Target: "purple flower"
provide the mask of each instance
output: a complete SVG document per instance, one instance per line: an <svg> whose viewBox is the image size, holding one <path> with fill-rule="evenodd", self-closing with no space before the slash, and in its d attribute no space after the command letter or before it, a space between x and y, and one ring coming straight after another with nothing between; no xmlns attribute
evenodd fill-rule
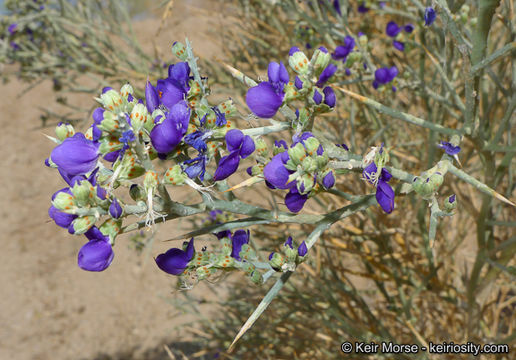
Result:
<svg viewBox="0 0 516 360"><path fill-rule="evenodd" d="M336 103L336 96L334 90L329 86L328 86L323 89L324 97L324 103L330 107L331 108L335 107Z"/></svg>
<svg viewBox="0 0 516 360"><path fill-rule="evenodd" d="M431 7L427 7L424 14L425 26L429 26L433 24L433 23L436 19L436 13L435 9Z"/></svg>
<svg viewBox="0 0 516 360"><path fill-rule="evenodd" d="M94 226L85 233L85 234L89 240L86 244L82 246L78 254L78 265L81 269L89 271L98 272L105 270L111 263L114 257L114 253L108 237L104 235Z"/></svg>
<svg viewBox="0 0 516 360"><path fill-rule="evenodd" d="M158 108L159 104L160 103L158 94L154 86L148 81L147 80L145 91L146 106L150 114L157 108Z"/></svg>
<svg viewBox="0 0 516 360"><path fill-rule="evenodd" d="M402 28L398 26L397 22L391 21L387 24L386 29L386 34L390 37L396 37L402 30Z"/></svg>
<svg viewBox="0 0 516 360"><path fill-rule="evenodd" d="M188 167L184 168L184 172L192 179L198 177L202 182L204 179L205 170L206 166L206 163L208 159L206 155L200 154L199 156L193 159L190 159L183 162L184 165L189 165Z"/></svg>
<svg viewBox="0 0 516 360"><path fill-rule="evenodd" d="M51 160L57 165L59 169L71 176L85 174L95 169L99 155L98 149L99 145L85 138L84 134L80 133L77 133L73 136L65 139L61 144L54 148L51 154Z"/></svg>
<svg viewBox="0 0 516 360"><path fill-rule="evenodd" d="M239 129L232 129L227 132L225 136L227 150L231 153L228 155L223 157L220 161L214 175L214 180L217 181L225 179L234 173L238 168L240 160L247 157L255 151L255 144L251 137L243 134Z"/></svg>
<svg viewBox="0 0 516 360"><path fill-rule="evenodd" d="M109 213L112 218L116 219L120 218L123 212L123 210L118 201L116 198L113 198L113 200L110 205L109 208Z"/></svg>
<svg viewBox="0 0 516 360"><path fill-rule="evenodd" d="M223 157L222 157L215 172L213 177L214 181L219 181L225 179L234 173L238 169L240 158L239 151L235 151Z"/></svg>
<svg viewBox="0 0 516 360"><path fill-rule="evenodd" d="M358 5L357 9L359 13L365 13L369 11L370 9L367 7L366 6L365 2L363 2Z"/></svg>
<svg viewBox="0 0 516 360"><path fill-rule="evenodd" d="M386 84L392 81L399 74L398 70L396 66L393 66L389 68L378 68L375 72L375 79L373 82L373 87L376 88L381 84Z"/></svg>
<svg viewBox="0 0 516 360"><path fill-rule="evenodd" d="M243 245L249 243L249 230L246 231L241 229L234 232L231 238L232 242L232 250L231 257L235 258L236 260L240 261L243 259L241 259L239 254L241 250Z"/></svg>
<svg viewBox="0 0 516 360"><path fill-rule="evenodd" d="M287 194L285 198L285 204L290 211L296 213L300 211L303 207L308 197L305 193L305 195L300 194L297 188L297 186L292 186Z"/></svg>
<svg viewBox="0 0 516 360"><path fill-rule="evenodd" d="M345 63L347 56L351 53L355 46L355 41L353 37L348 35L344 38L344 45L340 45L336 47L334 52L331 57L335 60L341 60Z"/></svg>
<svg viewBox="0 0 516 360"><path fill-rule="evenodd" d="M269 118L275 115L282 103L285 94L284 89L285 84L289 83L289 78L287 70L283 63L271 62L268 67L268 72L269 82L263 82L249 89L246 95L246 102L251 111L257 116L263 118Z"/></svg>
<svg viewBox="0 0 516 360"><path fill-rule="evenodd" d="M71 214L66 213L58 210L52 205L48 210L49 217L59 226L63 228L67 229L75 218L77 218L77 215Z"/></svg>
<svg viewBox="0 0 516 360"><path fill-rule="evenodd" d="M454 193L453 195L451 195L448 199L449 203L452 204L455 202L456 196Z"/></svg>
<svg viewBox="0 0 516 360"><path fill-rule="evenodd" d="M13 23L8 26L8 33L9 31L10 35L13 35L17 30L17 25L18 27L17 23Z"/></svg>
<svg viewBox="0 0 516 360"><path fill-rule="evenodd" d="M313 100L318 106L322 101L322 96L317 89L314 90Z"/></svg>
<svg viewBox="0 0 516 360"><path fill-rule="evenodd" d="M441 141L439 145L440 148L444 149L447 154L451 156L454 156L458 154L461 150L460 146L455 146L449 142Z"/></svg>
<svg viewBox="0 0 516 360"><path fill-rule="evenodd" d="M308 250L305 242L303 241L298 248L298 254L300 257L304 257L307 253Z"/></svg>
<svg viewBox="0 0 516 360"><path fill-rule="evenodd" d="M287 184L291 171L285 168L285 165L289 159L289 156L287 152L283 152L274 156L268 164L264 168L263 173L266 180L272 185L276 188L281 189L287 189L295 185L295 181Z"/></svg>
<svg viewBox="0 0 516 360"><path fill-rule="evenodd" d="M173 106L163 122L155 126L152 130L150 134L152 144L158 153L162 153L166 154L175 148L179 144L187 130L190 117L190 109L184 100Z"/></svg>
<svg viewBox="0 0 516 360"><path fill-rule="evenodd" d="M333 6L335 10L340 16L342 15L340 5L340 1L338 0L333 0Z"/></svg>
<svg viewBox="0 0 516 360"><path fill-rule="evenodd" d="M337 66L333 64L329 64L322 72L320 75L318 80L316 84L317 87L321 87L334 75L337 70Z"/></svg>
<svg viewBox="0 0 516 360"><path fill-rule="evenodd" d="M287 246L291 248L292 250L293 248L293 241L291 236L289 236L286 241L285 240L284 246Z"/></svg>
<svg viewBox="0 0 516 360"><path fill-rule="evenodd" d="M194 255L194 239L192 238L188 243L185 250L183 250L176 248L171 248L166 252L157 256L155 259L156 263L161 270L169 274L176 275L182 274L185 269L187 265L192 259Z"/></svg>
<svg viewBox="0 0 516 360"><path fill-rule="evenodd" d="M394 204L395 194L393 189L387 184L393 176L383 167L381 173L379 176L376 174L377 170L377 165L373 162L364 169L363 174L364 178L371 183L376 185L376 199L378 203L381 207L386 213L391 213L394 208Z"/></svg>
<svg viewBox="0 0 516 360"><path fill-rule="evenodd" d="M333 173L333 172L330 171L323 179L322 183L325 188L328 189L329 189L335 185L335 177Z"/></svg>

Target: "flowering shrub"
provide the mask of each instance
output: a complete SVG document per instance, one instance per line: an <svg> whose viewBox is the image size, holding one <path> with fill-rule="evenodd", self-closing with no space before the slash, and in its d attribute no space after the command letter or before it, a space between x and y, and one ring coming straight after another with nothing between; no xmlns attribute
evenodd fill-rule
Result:
<svg viewBox="0 0 516 360"><path fill-rule="evenodd" d="M175 42L171 48L178 61L168 67L168 77L145 84L145 98L138 99L132 86L127 84L118 89L104 88L97 100L101 106L93 112L93 122L85 133L78 132L69 124L58 124L54 140L57 145L46 162L47 166L56 168L68 186L53 195L49 215L57 225L68 229L71 234L86 236L87 241L78 253L78 265L85 270L102 271L112 264L114 240L121 234L147 227L154 230L156 223L208 212L209 217L201 227L180 237L190 239L180 248L172 248L154 258L158 268L178 278L182 288L191 288L196 282L232 271L241 271L254 283L260 285L277 276L276 282L238 334L233 343L255 322L301 264L309 259L313 248L324 232L330 232L346 218L378 207L393 224L402 222L407 200L400 205L399 196L421 205L419 217L429 210L429 221L420 223L429 230L415 239L423 264L405 268L393 260L393 272L372 258L370 248L362 259L379 291L411 328L411 302L402 293L408 287L414 297L424 288L432 286L428 278L438 277L439 259L435 252L438 219L455 215L458 198L445 183L445 178L462 180L483 194L481 216L487 216L494 198L514 207L509 199L514 181L509 179L504 196L495 191L511 162L511 157L504 157L495 172L495 150L500 139L508 142L502 153L510 154L514 151L509 134L504 138L514 107L511 99L495 132L481 116L478 96L483 70L515 49L512 42L487 56L486 45L490 22L497 4L482 3L478 14L481 26L474 27L473 45L459 26L475 26L477 22L463 16L453 16L445 1L438 1L438 10L421 6L402 16L418 20L413 22L389 20L378 36L398 56L422 57L420 78L411 80L413 69L394 58L380 59L372 44L374 31L350 33L344 24L352 10L335 1L321 2L311 1L303 5L287 2L277 5L307 19L317 32L296 32L310 45L306 51L294 44L280 59L268 59L267 80L258 82L229 65L225 66L232 76L247 86L245 102L253 120L268 119L269 124L255 127L237 127L238 110L231 99L214 105L208 98L210 92L207 78L202 76L190 43ZM396 140L383 134L390 131L374 114L384 114L430 132L432 157L425 168L408 169L395 145ZM465 291L465 301L470 310L467 320L469 329L473 332L476 313L475 290L483 267L505 268L514 256L494 258L500 249L513 248L513 238L495 242L483 217L479 224L479 252ZM360 152L355 140L350 142L325 128L329 117L351 101L355 101L368 108L364 117L378 132L367 137L369 150ZM426 32L444 21L446 34L459 44L460 58L468 72L460 93L455 89L462 78L445 70L424 45ZM298 237L287 234L269 248L256 248L252 225L292 224L311 225L309 236ZM395 98L419 86L427 105L440 103L440 114L448 113L446 121L431 121L390 106L407 107ZM461 168L462 146L466 138L481 149L481 157L494 172L482 182ZM273 194L284 195L284 207L264 207L236 197L236 189L255 187L263 181ZM168 192L183 184L200 193L202 201L191 206L172 200ZM360 2L356 9L357 17L375 11L390 18L398 10L382 2ZM301 212L309 202L323 202L329 195L341 206L314 214ZM424 67L430 63L440 79L441 93L425 87ZM212 233L217 239L214 249L196 249L194 237ZM376 318L359 292L345 289L346 295L359 302L371 325ZM250 177L231 187L226 180L237 179L243 162L248 162L247 173ZM388 280L373 269L380 269L397 283L396 295L382 285ZM370 340L372 335L349 324L348 334ZM326 276L337 274L330 266L321 288L330 289L335 285ZM355 191L361 187L344 187L359 178L368 186L366 191ZM114 193L126 188L134 203L127 203ZM381 329L372 334L382 339L388 338L388 331ZM338 25L328 28L321 19L331 19ZM462 7L454 12L469 13L469 9ZM131 221L134 216L145 216L144 220ZM365 251L359 243L355 244L357 252ZM489 248L493 259L485 261ZM417 34L423 38L422 44L415 41ZM271 137L277 133L282 135L273 142ZM378 249L386 245L377 240ZM396 270L410 274L400 276Z"/></svg>

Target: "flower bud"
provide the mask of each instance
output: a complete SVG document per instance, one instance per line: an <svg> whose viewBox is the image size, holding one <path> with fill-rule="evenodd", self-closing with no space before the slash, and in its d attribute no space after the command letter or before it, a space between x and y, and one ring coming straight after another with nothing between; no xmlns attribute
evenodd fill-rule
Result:
<svg viewBox="0 0 516 360"><path fill-rule="evenodd" d="M296 110L297 119L301 126L304 127L309 123L311 115L308 109L304 108L300 108L302 109Z"/></svg>
<svg viewBox="0 0 516 360"><path fill-rule="evenodd" d="M303 241L298 248L298 261L300 262L304 261L305 258L308 250L305 242Z"/></svg>
<svg viewBox="0 0 516 360"><path fill-rule="evenodd" d="M134 94L134 90L132 86L128 83L125 83L121 88L120 92L121 96L122 96L127 99L128 97L128 95L132 95Z"/></svg>
<svg viewBox="0 0 516 360"><path fill-rule="evenodd" d="M73 136L75 133L74 127L71 124L59 123L56 128L55 131L57 138L62 141L67 138Z"/></svg>
<svg viewBox="0 0 516 360"><path fill-rule="evenodd" d="M314 173L317 167L316 161L311 157L305 157L302 161L301 165L303 170L308 173Z"/></svg>
<svg viewBox="0 0 516 360"><path fill-rule="evenodd" d="M93 226L95 225L95 221L96 221L95 217L90 215L91 216L85 216L74 219L68 229L69 233L73 234L78 235L84 234L87 231Z"/></svg>
<svg viewBox="0 0 516 360"><path fill-rule="evenodd" d="M258 285L261 285L263 282L263 277L261 273L257 270L254 270L249 276L252 282Z"/></svg>
<svg viewBox="0 0 516 360"><path fill-rule="evenodd" d="M67 193L63 191L59 191L56 195L54 199L52 200L52 204L56 209L61 210L70 210L76 207L77 205L73 195Z"/></svg>
<svg viewBox="0 0 516 360"><path fill-rule="evenodd" d="M322 183L323 187L327 190L331 188L335 185L335 175L334 170L331 170L331 169L322 174Z"/></svg>
<svg viewBox="0 0 516 360"><path fill-rule="evenodd" d="M315 155L317 152L318 147L319 149L320 144L319 140L316 138L312 136L305 140L304 139L304 143L306 150L306 152L310 155Z"/></svg>
<svg viewBox="0 0 516 360"><path fill-rule="evenodd" d="M315 71L315 76L319 76L323 69L327 68L326 67L329 63L331 59L331 54L327 52L321 51L321 49L316 49L312 57L310 62L313 66Z"/></svg>
<svg viewBox="0 0 516 360"><path fill-rule="evenodd" d="M113 199L109 207L109 213L111 217L115 219L119 219L122 215L123 214L123 210L118 201L116 198L113 198Z"/></svg>
<svg viewBox="0 0 516 360"><path fill-rule="evenodd" d="M445 211L450 212L451 212L457 207L456 195L454 194L450 196L444 201L444 205Z"/></svg>
<svg viewBox="0 0 516 360"><path fill-rule="evenodd" d="M361 34L358 39L359 43L362 48L366 48L368 44L368 39L367 35L363 34Z"/></svg>
<svg viewBox="0 0 516 360"><path fill-rule="evenodd" d="M218 105L218 109L227 117L231 117L236 115L237 114L237 110L232 99L230 99Z"/></svg>
<svg viewBox="0 0 516 360"><path fill-rule="evenodd" d="M104 235L109 236L110 242L112 245L114 242L114 240L121 230L122 220L108 219L99 227L99 229Z"/></svg>
<svg viewBox="0 0 516 360"><path fill-rule="evenodd" d="M165 184L169 184L176 185L180 186L184 184L187 177L187 176L183 171L180 165L178 164L172 167L168 168L168 169L165 173L163 179L163 183Z"/></svg>
<svg viewBox="0 0 516 360"><path fill-rule="evenodd" d="M352 66L354 63L359 62L362 60L362 55L360 52L354 51L356 52L351 52L348 56L346 60L345 66L348 68Z"/></svg>
<svg viewBox="0 0 516 360"><path fill-rule="evenodd" d="M133 108L130 114L130 119L132 128L137 132L141 130L142 127L145 127L148 131L152 130L153 125L154 127L154 122L145 105L138 102Z"/></svg>
<svg viewBox="0 0 516 360"><path fill-rule="evenodd" d="M297 188L299 192L301 195L305 195L309 193L312 189L315 184L313 176L309 174L305 174L297 179ZM313 159L309 158L304 159L311 159L313 162Z"/></svg>
<svg viewBox="0 0 516 360"><path fill-rule="evenodd" d="M94 188L90 183L90 182L86 180L82 180L75 183L75 184L71 189L73 195L77 204L81 207L83 207L92 202L96 192Z"/></svg>
<svg viewBox="0 0 516 360"><path fill-rule="evenodd" d="M306 74L308 71L308 59L304 53L298 49L296 49L292 48L290 52L291 53L289 57L289 64L290 66L296 73L301 74Z"/></svg>
<svg viewBox="0 0 516 360"><path fill-rule="evenodd" d="M103 104L105 108L118 113L120 111L123 104L123 99L120 95L119 93L112 89L107 91L100 96L101 103Z"/></svg>
<svg viewBox="0 0 516 360"><path fill-rule="evenodd" d="M181 60L184 61L188 60L187 59L186 49L184 45L180 42L177 42L177 41L173 43L172 48L172 53Z"/></svg>
<svg viewBox="0 0 516 360"><path fill-rule="evenodd" d="M269 263L274 270L279 271L280 271L282 267L285 263L285 258L282 254L275 252L276 253L271 253L269 257Z"/></svg>
<svg viewBox="0 0 516 360"><path fill-rule="evenodd" d="M268 147L266 142L260 137L258 138L254 139L255 143L256 154L260 156L266 157L268 153Z"/></svg>
<svg viewBox="0 0 516 360"><path fill-rule="evenodd" d="M304 147L301 143L297 143L295 146L288 149L288 154L290 159L295 165L299 165L306 156L306 152Z"/></svg>
<svg viewBox="0 0 516 360"><path fill-rule="evenodd" d="M156 188L159 182L158 181L158 175L155 171L149 170L145 172L143 183L145 189L147 190Z"/></svg>
<svg viewBox="0 0 516 360"><path fill-rule="evenodd" d="M115 130L119 128L119 123L117 115L111 112L107 111L106 110L103 114L103 118L99 124L96 126L100 129L106 131L110 133L115 131Z"/></svg>

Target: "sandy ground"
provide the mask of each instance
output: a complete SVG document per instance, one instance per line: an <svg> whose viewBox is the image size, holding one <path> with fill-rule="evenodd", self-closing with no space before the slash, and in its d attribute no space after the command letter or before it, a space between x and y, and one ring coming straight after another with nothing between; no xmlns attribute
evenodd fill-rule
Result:
<svg viewBox="0 0 516 360"><path fill-rule="evenodd" d="M54 146L41 133L53 134L53 128L39 129L40 124L38 107L52 104L54 98L49 85L45 83L20 97L23 85L15 81L0 87L1 154L0 191L0 229L2 249L0 257L0 281L2 288L0 299L0 359L118 359L139 358L168 359L163 347L165 343L174 345L187 340L175 326L190 321L191 317L183 315L165 300L180 296L170 294L176 281L158 269L150 256L139 256L128 247L128 236L120 238L115 247L115 258L110 268L101 273L84 272L77 267L77 252L85 241L83 236L72 236L49 220L47 213L51 194L65 185L56 172L42 165ZM213 31L213 21L197 16L180 1L176 1L172 17L157 42L162 49L167 49L172 41L188 35L201 56L218 55L216 43L206 40L206 34ZM170 247L170 243L159 242L172 234L184 231L188 225L175 223L163 229L150 253L153 257ZM140 37L147 47L160 22L147 19L134 25ZM86 106L91 104L91 99L87 96L82 100ZM207 293L200 287L193 294ZM199 6L199 2L189 1L190 5Z"/></svg>

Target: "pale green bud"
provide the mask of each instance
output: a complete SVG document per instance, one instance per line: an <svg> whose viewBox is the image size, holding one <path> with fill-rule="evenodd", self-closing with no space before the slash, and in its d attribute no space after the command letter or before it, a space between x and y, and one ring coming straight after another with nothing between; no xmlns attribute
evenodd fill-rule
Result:
<svg viewBox="0 0 516 360"><path fill-rule="evenodd" d="M116 91L111 89L106 92L100 96L101 101L105 108L116 112L120 111L123 104L123 99L120 94Z"/></svg>
<svg viewBox="0 0 516 360"><path fill-rule="evenodd" d="M120 92L121 96L122 96L125 98L127 98L129 94L133 95L134 94L134 90L132 86L128 83L126 84L125 84L121 87Z"/></svg>
<svg viewBox="0 0 516 360"><path fill-rule="evenodd" d="M259 165L255 165L251 168L251 172L252 176L262 175L263 173L263 167Z"/></svg>
<svg viewBox="0 0 516 360"><path fill-rule="evenodd" d="M172 49L172 53L181 60L184 61L188 60L187 59L186 47L180 42L177 42L177 41L173 43Z"/></svg>
<svg viewBox="0 0 516 360"><path fill-rule="evenodd" d="M143 183L145 189L147 190L156 188L158 184L158 175L155 171L149 170L145 172Z"/></svg>
<svg viewBox="0 0 516 360"><path fill-rule="evenodd" d="M70 124L61 123L59 124L58 124L55 130L56 135L59 140L63 141L67 138L73 136L75 133L74 127Z"/></svg>
<svg viewBox="0 0 516 360"><path fill-rule="evenodd" d="M302 108L298 110L299 115L297 120L303 128L304 127L309 123L311 116L311 115L308 109L304 108Z"/></svg>
<svg viewBox="0 0 516 360"><path fill-rule="evenodd" d="M76 207L77 205L73 195L68 194L64 192L59 192L56 196L52 202L52 204L56 209L61 210L70 210Z"/></svg>
<svg viewBox="0 0 516 360"><path fill-rule="evenodd" d="M316 49L310 61L314 68L316 75L319 75L326 67L329 63L331 59L331 55L329 52L325 53L319 49Z"/></svg>
<svg viewBox="0 0 516 360"><path fill-rule="evenodd" d="M274 253L273 253L269 260L269 263L273 269L277 270L281 270L282 267L285 263L285 257L281 254L276 252Z"/></svg>
<svg viewBox="0 0 516 360"><path fill-rule="evenodd" d="M148 123L154 123L152 118L147 109L145 105L138 103L133 108L130 114L131 124L134 130L138 132L143 127L148 128L150 124Z"/></svg>
<svg viewBox="0 0 516 360"><path fill-rule="evenodd" d="M296 258L298 254L297 252L297 248L291 248L291 247L286 245L286 246L283 247L283 252L285 253L287 261L286 259L286 261L290 263L295 261Z"/></svg>
<svg viewBox="0 0 516 360"><path fill-rule="evenodd" d="M119 128L119 122L117 117L114 113L107 111L104 112L104 117L100 124L98 126L99 129L106 131L110 133L114 131Z"/></svg>
<svg viewBox="0 0 516 360"><path fill-rule="evenodd" d="M297 188L300 193L300 194L304 195L309 193L312 189L315 184L314 180L312 175L308 174L306 174L297 179Z"/></svg>
<svg viewBox="0 0 516 360"><path fill-rule="evenodd" d="M366 48L368 44L368 39L367 35L364 34L362 35L358 38L359 43L362 48Z"/></svg>
<svg viewBox="0 0 516 360"><path fill-rule="evenodd" d="M288 149L288 152L290 160L295 164L293 165L299 165L306 156L306 152L304 147L301 143L297 143L295 146Z"/></svg>
<svg viewBox="0 0 516 360"><path fill-rule="evenodd" d="M268 147L266 142L260 137L254 140L255 144L256 154L262 156L267 156L268 151Z"/></svg>
<svg viewBox="0 0 516 360"><path fill-rule="evenodd" d="M243 244L240 252L239 255L242 260L250 260L256 258L256 254L255 252L249 244Z"/></svg>
<svg viewBox="0 0 516 360"><path fill-rule="evenodd" d="M290 66L296 73L301 74L306 74L308 71L308 63L309 65L308 59L305 54L301 51L297 51L289 57L289 64Z"/></svg>
<svg viewBox="0 0 516 360"><path fill-rule="evenodd" d="M345 66L347 67L351 67L353 64L362 60L362 54L359 52L351 52L348 56L346 60Z"/></svg>
<svg viewBox="0 0 516 360"><path fill-rule="evenodd" d="M79 235L83 234L87 231L93 226L95 225L96 218L93 216L82 216L84 217L79 217L73 220L72 224L70 225L73 227L74 233L75 235Z"/></svg>
<svg viewBox="0 0 516 360"><path fill-rule="evenodd" d="M237 110L232 99L230 99L218 105L219 110L227 116L225 117L232 117L236 115L237 114Z"/></svg>
<svg viewBox="0 0 516 360"><path fill-rule="evenodd" d="M315 157L315 159L316 169L321 170L325 168L327 164L329 159L327 154L328 153L324 152L323 155L319 155Z"/></svg>
<svg viewBox="0 0 516 360"><path fill-rule="evenodd" d="M445 199L444 204L445 211L450 212L452 212L456 207L457 206L456 195L454 194Z"/></svg>
<svg viewBox="0 0 516 360"><path fill-rule="evenodd" d="M308 139L304 140L304 144L306 148L306 152L311 156L316 154L318 149L320 145L320 143L318 139L314 137L309 137Z"/></svg>
<svg viewBox="0 0 516 360"><path fill-rule="evenodd" d="M225 237L219 240L221 244L222 252L225 255L231 255L232 251L232 240L227 237Z"/></svg>
<svg viewBox="0 0 516 360"><path fill-rule="evenodd" d="M177 164L172 167L168 168L168 169L165 173L163 179L163 183L167 184L178 185L180 185L179 186L184 184L187 177L187 176L183 171L180 165L178 164Z"/></svg>
<svg viewBox="0 0 516 360"><path fill-rule="evenodd" d="M83 181L76 182L74 186L71 189L77 204L81 207L83 207L92 202L96 193L95 189L90 183L90 182L86 180L81 180Z"/></svg>
<svg viewBox="0 0 516 360"><path fill-rule="evenodd" d="M305 172L309 173L313 173L316 170L317 166L316 161L311 157L305 157L302 161L302 168Z"/></svg>
<svg viewBox="0 0 516 360"><path fill-rule="evenodd" d="M258 285L261 285L263 282L263 277L261 273L257 270L255 270L250 274L250 278L252 282Z"/></svg>
<svg viewBox="0 0 516 360"><path fill-rule="evenodd" d="M113 246L114 240L121 230L122 220L117 220L110 218L104 222L99 228L99 229L104 235L109 236L110 240L110 242Z"/></svg>

